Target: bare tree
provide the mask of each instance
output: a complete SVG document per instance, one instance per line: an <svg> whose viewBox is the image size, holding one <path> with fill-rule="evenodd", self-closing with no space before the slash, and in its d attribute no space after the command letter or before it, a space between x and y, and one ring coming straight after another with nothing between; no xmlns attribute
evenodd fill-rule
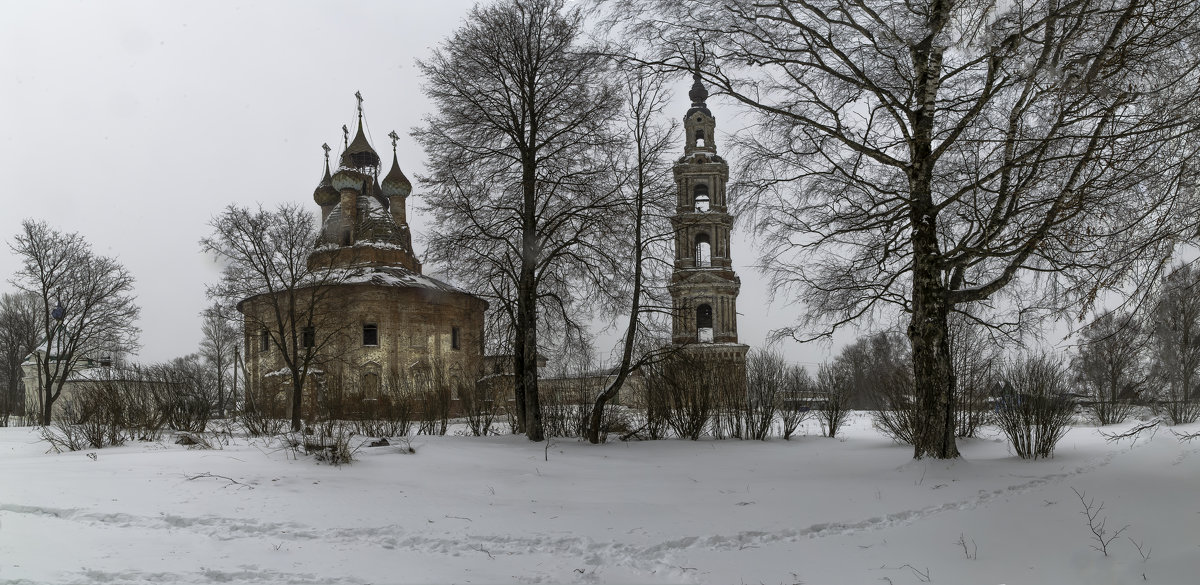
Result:
<svg viewBox="0 0 1200 585"><path fill-rule="evenodd" d="M545 309L565 323L570 321L568 307L606 279L599 266L616 260L604 250L603 236L615 202L607 165L598 152L611 146L606 129L620 101L610 80L606 58L582 43L582 15L578 9L565 10L563 0L508 0L474 7L461 27L418 66L427 79L424 91L438 109L415 134L429 157L429 174L420 180L431 189L426 200L436 222L428 244L428 254L511 319L518 425L532 441L543 440L538 391L537 356Z"/></svg>
<svg viewBox="0 0 1200 585"><path fill-rule="evenodd" d="M793 364L787 368L783 391L778 398L778 410L780 414L781 434L785 440L789 440L799 426L810 415L812 402L815 392L815 384L808 372L803 366Z"/></svg>
<svg viewBox="0 0 1200 585"><path fill-rule="evenodd" d="M209 223L214 232L200 242L203 251L213 255L225 264L220 281L208 287L207 294L220 304L238 307L243 314L246 334L264 343L263 348L282 366L291 390L291 426L294 431L300 430L303 391L307 380L317 365L336 358L339 350L347 345L344 336L348 322L339 319L331 302L332 288L352 275L350 271L325 265L309 265L308 258L317 237L316 217L298 205L283 204L274 210L241 208L232 205Z"/></svg>
<svg viewBox="0 0 1200 585"><path fill-rule="evenodd" d="M835 360L831 363L820 364L816 381L815 396L819 402L817 416L821 423L827 437L834 438L843 425L849 414L849 399L851 390L852 374L848 363L842 360Z"/></svg>
<svg viewBox="0 0 1200 585"><path fill-rule="evenodd" d="M1099 424L1104 425L1120 423L1129 415L1135 401L1146 386L1148 377L1147 342L1142 325L1131 313L1113 310L1101 314L1081 331L1080 345L1072 361L1075 379L1089 399L1089 407Z"/></svg>
<svg viewBox="0 0 1200 585"><path fill-rule="evenodd" d="M769 436L777 414L780 410L780 399L787 392L788 376L788 368L782 356L776 351L764 349L752 350L747 357L746 368L747 379L746 386L747 422L747 438L755 440L766 440ZM790 429L794 431L795 425Z"/></svg>
<svg viewBox="0 0 1200 585"><path fill-rule="evenodd" d="M46 316L39 308L37 295L27 292L15 293L5 293L0 296L0 384L4 384L0 391L0 426L6 426L9 414L23 414L26 398L21 390L21 381L24 375L22 364L35 350L44 327L42 320Z"/></svg>
<svg viewBox="0 0 1200 585"><path fill-rule="evenodd" d="M614 378L595 398L588 421L587 438L592 444L599 443L605 404L616 397L631 372L650 360L659 359L661 351L644 351L635 357L635 350L642 341L653 337L653 333L647 330L654 316L669 314L669 301L662 286L655 287L654 283L665 283L670 265L662 260L671 257L670 243L674 234L668 218L673 211L674 194L671 164L667 158L678 123L661 121L662 113L670 97L664 86L664 78L643 69L626 71L624 103L620 119L622 133L628 139L620 144L624 155L618 158L615 176L621 179L619 195L622 204L613 212L629 219L627 230L611 236L617 247L611 253L620 257L628 256L631 260L623 277L614 280L608 296L619 299L623 292L628 302L628 320L620 348L620 358Z"/></svg>
<svg viewBox="0 0 1200 585"><path fill-rule="evenodd" d="M991 422L992 396L999 386L1001 377L1000 372L1003 349L1010 340L1002 335L989 335L996 332L971 317L968 311L960 311L950 317L949 341L954 380L955 437L974 437L979 428Z"/></svg>
<svg viewBox="0 0 1200 585"><path fill-rule="evenodd" d="M202 312L202 336L199 353L212 369L212 374L215 387L216 408L219 416L224 418L227 404L226 400L229 396L226 386L234 367L235 349L241 341L242 335L225 308L218 303L215 303Z"/></svg>
<svg viewBox="0 0 1200 585"><path fill-rule="evenodd" d="M1160 403L1173 424L1193 423L1200 415L1200 397L1197 390L1200 385L1200 293L1200 272L1189 263L1174 269L1166 278L1152 313L1153 323L1151 333L1154 377L1161 386Z"/></svg>
<svg viewBox="0 0 1200 585"><path fill-rule="evenodd" d="M1015 308L1010 317L986 316L987 323L1012 331L1030 323L1030 317L1089 306L1104 289L1147 290L1178 242L1196 233L1200 94L1200 5L1192 0L1014 1L1000 4L987 0L819 0L797 3L780 0L611 0L614 21L631 23L625 33L655 40L656 52L636 57L665 69L690 69L690 49L699 37L715 63L703 72L708 83L757 114L757 123L744 135L741 201L768 251L763 260L779 292L801 295L808 309L807 319L782 333L805 339L896 308L908 315L919 410L915 457L956 458L952 370L948 334L949 314L966 305Z"/></svg>
<svg viewBox="0 0 1200 585"><path fill-rule="evenodd" d="M138 329L133 325L140 311L132 294L134 279L115 259L95 254L88 243L77 233L64 234L39 221L24 220L21 231L9 246L22 262L11 283L20 290L35 296L39 322L42 326L39 345L35 352L38 375L38 419L43 426L51 423L54 402L58 399L69 376L84 359L111 357L115 351L128 351L136 347Z"/></svg>

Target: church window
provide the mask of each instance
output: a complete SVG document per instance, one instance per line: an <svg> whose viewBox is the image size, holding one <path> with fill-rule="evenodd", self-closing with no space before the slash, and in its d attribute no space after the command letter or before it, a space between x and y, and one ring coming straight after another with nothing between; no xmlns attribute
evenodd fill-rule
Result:
<svg viewBox="0 0 1200 585"><path fill-rule="evenodd" d="M460 327L454 326L451 331L451 347L456 350L460 349Z"/></svg>
<svg viewBox="0 0 1200 585"><path fill-rule="evenodd" d="M702 232L695 237L695 255L696 267L702 268L711 266L711 246L709 236Z"/></svg>
<svg viewBox="0 0 1200 585"><path fill-rule="evenodd" d="M378 346L378 328L376 324L373 323L363 324L363 346Z"/></svg>
<svg viewBox="0 0 1200 585"><path fill-rule="evenodd" d="M705 212L709 211L710 205L710 199L708 193L708 186L705 184L698 184L693 188L694 210L697 212Z"/></svg>
<svg viewBox="0 0 1200 585"><path fill-rule="evenodd" d="M696 145L699 147L705 147L705 133L703 129L697 129L695 133Z"/></svg>
<svg viewBox="0 0 1200 585"><path fill-rule="evenodd" d="M270 346L270 335L268 329L262 329L260 333L260 350L264 352L268 351Z"/></svg>
<svg viewBox="0 0 1200 585"><path fill-rule="evenodd" d="M343 231L342 236L342 245L351 245L351 233L348 229Z"/></svg>
<svg viewBox="0 0 1200 585"><path fill-rule="evenodd" d="M315 346L315 329L311 326L302 328L301 343L301 347L306 348L311 348Z"/></svg>
<svg viewBox="0 0 1200 585"><path fill-rule="evenodd" d="M697 341L701 343L709 343L713 342L713 314L712 307L708 304L701 304L696 308Z"/></svg>

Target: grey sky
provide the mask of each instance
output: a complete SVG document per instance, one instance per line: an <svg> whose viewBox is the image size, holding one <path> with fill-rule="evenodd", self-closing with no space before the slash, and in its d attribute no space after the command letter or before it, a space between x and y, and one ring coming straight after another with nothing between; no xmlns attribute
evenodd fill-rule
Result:
<svg viewBox="0 0 1200 585"><path fill-rule="evenodd" d="M207 304L203 287L218 278L217 264L199 252L197 241L208 232L208 220L228 204L302 202L317 211L311 194L321 174L322 142L338 147L342 125L354 121L354 91L362 91L371 139L385 159L390 130L400 133L399 163L410 177L422 172L423 154L407 133L431 107L421 94L414 62L459 26L473 0L378 2L23 2L0 0L0 162L0 174L7 179L0 233L7 245L25 217L43 219L60 230L80 232L98 252L118 257L134 275L141 315L142 361L160 361L195 351L200 339L198 314ZM758 253L746 242L734 251L735 266L743 281L739 321L742 342L760 346L768 330L796 317L781 301L768 308L763 278L750 267ZM793 343L782 346L789 358L807 363L821 358L828 348L802 348ZM734 114L731 104L711 100L720 130L729 131ZM5 245L0 260L3 289L18 264ZM418 240L425 230L425 217L419 213L409 217ZM686 79L676 92L680 117L686 109Z"/></svg>

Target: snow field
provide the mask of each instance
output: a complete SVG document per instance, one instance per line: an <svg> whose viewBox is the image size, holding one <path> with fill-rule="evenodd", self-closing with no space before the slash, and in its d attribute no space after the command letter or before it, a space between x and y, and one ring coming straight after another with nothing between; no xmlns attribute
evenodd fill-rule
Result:
<svg viewBox="0 0 1200 585"><path fill-rule="evenodd" d="M414 437L415 455L397 446L361 449L353 466L325 466L262 439L237 439L222 450L192 450L166 442L50 455L33 428L0 428L0 583L739 583L872 584L1200 583L1200 443L1180 443L1169 432L1111 446L1091 427L1072 428L1050 461L1019 461L998 438L960 441L961 461L913 461L910 449L879 436L864 413L855 413L843 439L819 438L815 421L793 441L656 441L593 445L555 438L548 449L518 437ZM1073 486L1103 505L1109 533L1128 524L1106 557L1095 549ZM1145 561L1133 542L1150 551Z"/></svg>

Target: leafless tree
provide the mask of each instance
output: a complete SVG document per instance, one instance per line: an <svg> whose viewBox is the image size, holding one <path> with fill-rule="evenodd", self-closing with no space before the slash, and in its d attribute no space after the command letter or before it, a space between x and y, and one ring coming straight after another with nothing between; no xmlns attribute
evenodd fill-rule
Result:
<svg viewBox="0 0 1200 585"><path fill-rule="evenodd" d="M609 209L617 204L603 150L611 147L607 127L620 103L605 56L583 43L581 11L564 8L563 0L506 0L473 8L462 26L418 65L426 80L424 91L438 109L414 134L429 156L429 174L420 179L430 190L426 198L435 226L428 238L428 255L511 320L518 426L533 441L543 440L538 391L537 356L546 315L570 326L572 303L591 299L587 293L606 282L616 260L605 248L605 226L614 220Z"/></svg>
<svg viewBox="0 0 1200 585"><path fill-rule="evenodd" d="M213 232L200 242L203 251L214 256L224 264L220 281L208 287L207 294L221 305L238 307L242 311L246 334L258 333L266 342L266 347L286 371L286 379L290 389L292 430L300 431L303 390L312 371L319 363L337 358L339 348L345 348L347 322L338 318L330 296L335 286L352 275L349 271L324 265L310 265L307 260L318 235L315 216L296 204L283 204L274 210L245 208L232 205L210 222Z"/></svg>
<svg viewBox="0 0 1200 585"><path fill-rule="evenodd" d="M746 368L747 438L755 440L766 440L770 435L776 415L779 411L781 398L787 392L788 378L788 367L781 354L776 351L765 349L757 349L751 351L747 357Z"/></svg>
<svg viewBox="0 0 1200 585"><path fill-rule="evenodd" d="M816 383L815 397L818 401L817 415L827 436L831 438L836 438L837 433L842 427L850 412L849 399L851 389L852 375L850 367L845 361L835 360L831 363L822 364L819 368Z"/></svg>
<svg viewBox="0 0 1200 585"><path fill-rule="evenodd" d="M614 378L594 400L588 422L587 439L594 444L599 442L605 405L618 395L630 373L649 361L662 358L662 350L636 351L647 340L655 337L652 330L654 318L669 314L669 302L664 286L671 265L663 260L671 257L670 243L674 234L668 218L673 212L674 194L671 164L667 157L678 126L676 121L662 121L663 110L671 97L664 87L664 78L644 68L624 71L624 100L619 123L626 140L619 143L621 156L616 159L614 176L620 180L618 194L622 204L612 212L629 219L626 229L610 236L616 247L611 253L619 257L628 256L631 260L607 293L610 298L619 299L624 296L628 303L628 319Z"/></svg>
<svg viewBox="0 0 1200 585"><path fill-rule="evenodd" d="M117 351L128 351L136 347L138 329L133 325L140 311L132 294L134 279L115 259L95 254L80 234L59 232L43 222L26 220L10 246L22 263L11 282L21 291L35 296L41 340L35 353L38 376L38 419L42 425L50 425L54 405L70 375L84 359L110 357Z"/></svg>
<svg viewBox="0 0 1200 585"><path fill-rule="evenodd" d="M764 262L778 293L804 297L808 318L781 333L804 339L897 309L908 315L920 419L914 446L915 457L956 458L953 379L948 333L949 314L969 304L986 323L1010 331L1029 325L1033 317L1090 306L1101 290L1147 291L1178 242L1196 233L1200 94L1200 5L1192 0L1013 1L1000 4L987 0L819 0L797 3L780 0L611 0L608 4L625 34L653 40L654 52L633 57L665 69L691 69L691 49L699 38L713 63L702 71L709 84L758 115L742 140L740 205L764 243ZM977 312L984 304L995 308L991 315Z"/></svg>
<svg viewBox="0 0 1200 585"><path fill-rule="evenodd" d="M36 348L45 325L40 321L46 317L39 307L37 295L28 292L16 293L7 293L0 294L0 384L4 384L0 391L0 426L6 426L10 414L24 414L25 397L22 391L21 381L24 375L22 364Z"/></svg>
<svg viewBox="0 0 1200 585"><path fill-rule="evenodd" d="M781 435L785 440L789 440L799 426L811 413L812 400L815 394L815 384L805 367L793 364L787 368L783 391L778 398L778 410L780 414L781 430Z"/></svg>
<svg viewBox="0 0 1200 585"><path fill-rule="evenodd" d="M961 311L950 316L949 341L954 378L955 437L974 437L978 429L991 422L992 396L999 388L1002 376L1000 372L1004 348L1014 341L981 324L966 311Z"/></svg>
<svg viewBox="0 0 1200 585"><path fill-rule="evenodd" d="M1142 325L1132 313L1111 309L1103 313L1081 330L1079 347L1072 361L1075 380L1088 397L1089 407L1099 424L1104 425L1120 423L1130 414L1134 403L1146 386L1148 377L1147 340Z"/></svg>
<svg viewBox="0 0 1200 585"><path fill-rule="evenodd" d="M234 318L226 308L216 303L202 311L202 337L200 347L200 354L212 369L212 376L216 387L215 391L217 412L220 417L224 417L229 396L227 386L234 367L235 351L242 338L242 331L235 325Z"/></svg>
<svg viewBox="0 0 1200 585"><path fill-rule="evenodd" d="M1153 375L1162 389L1158 400L1172 424L1184 424L1194 422L1200 415L1200 392L1196 392L1200 384L1200 293L1200 272L1189 263L1175 269L1167 276L1152 313L1151 337L1153 360Z"/></svg>

